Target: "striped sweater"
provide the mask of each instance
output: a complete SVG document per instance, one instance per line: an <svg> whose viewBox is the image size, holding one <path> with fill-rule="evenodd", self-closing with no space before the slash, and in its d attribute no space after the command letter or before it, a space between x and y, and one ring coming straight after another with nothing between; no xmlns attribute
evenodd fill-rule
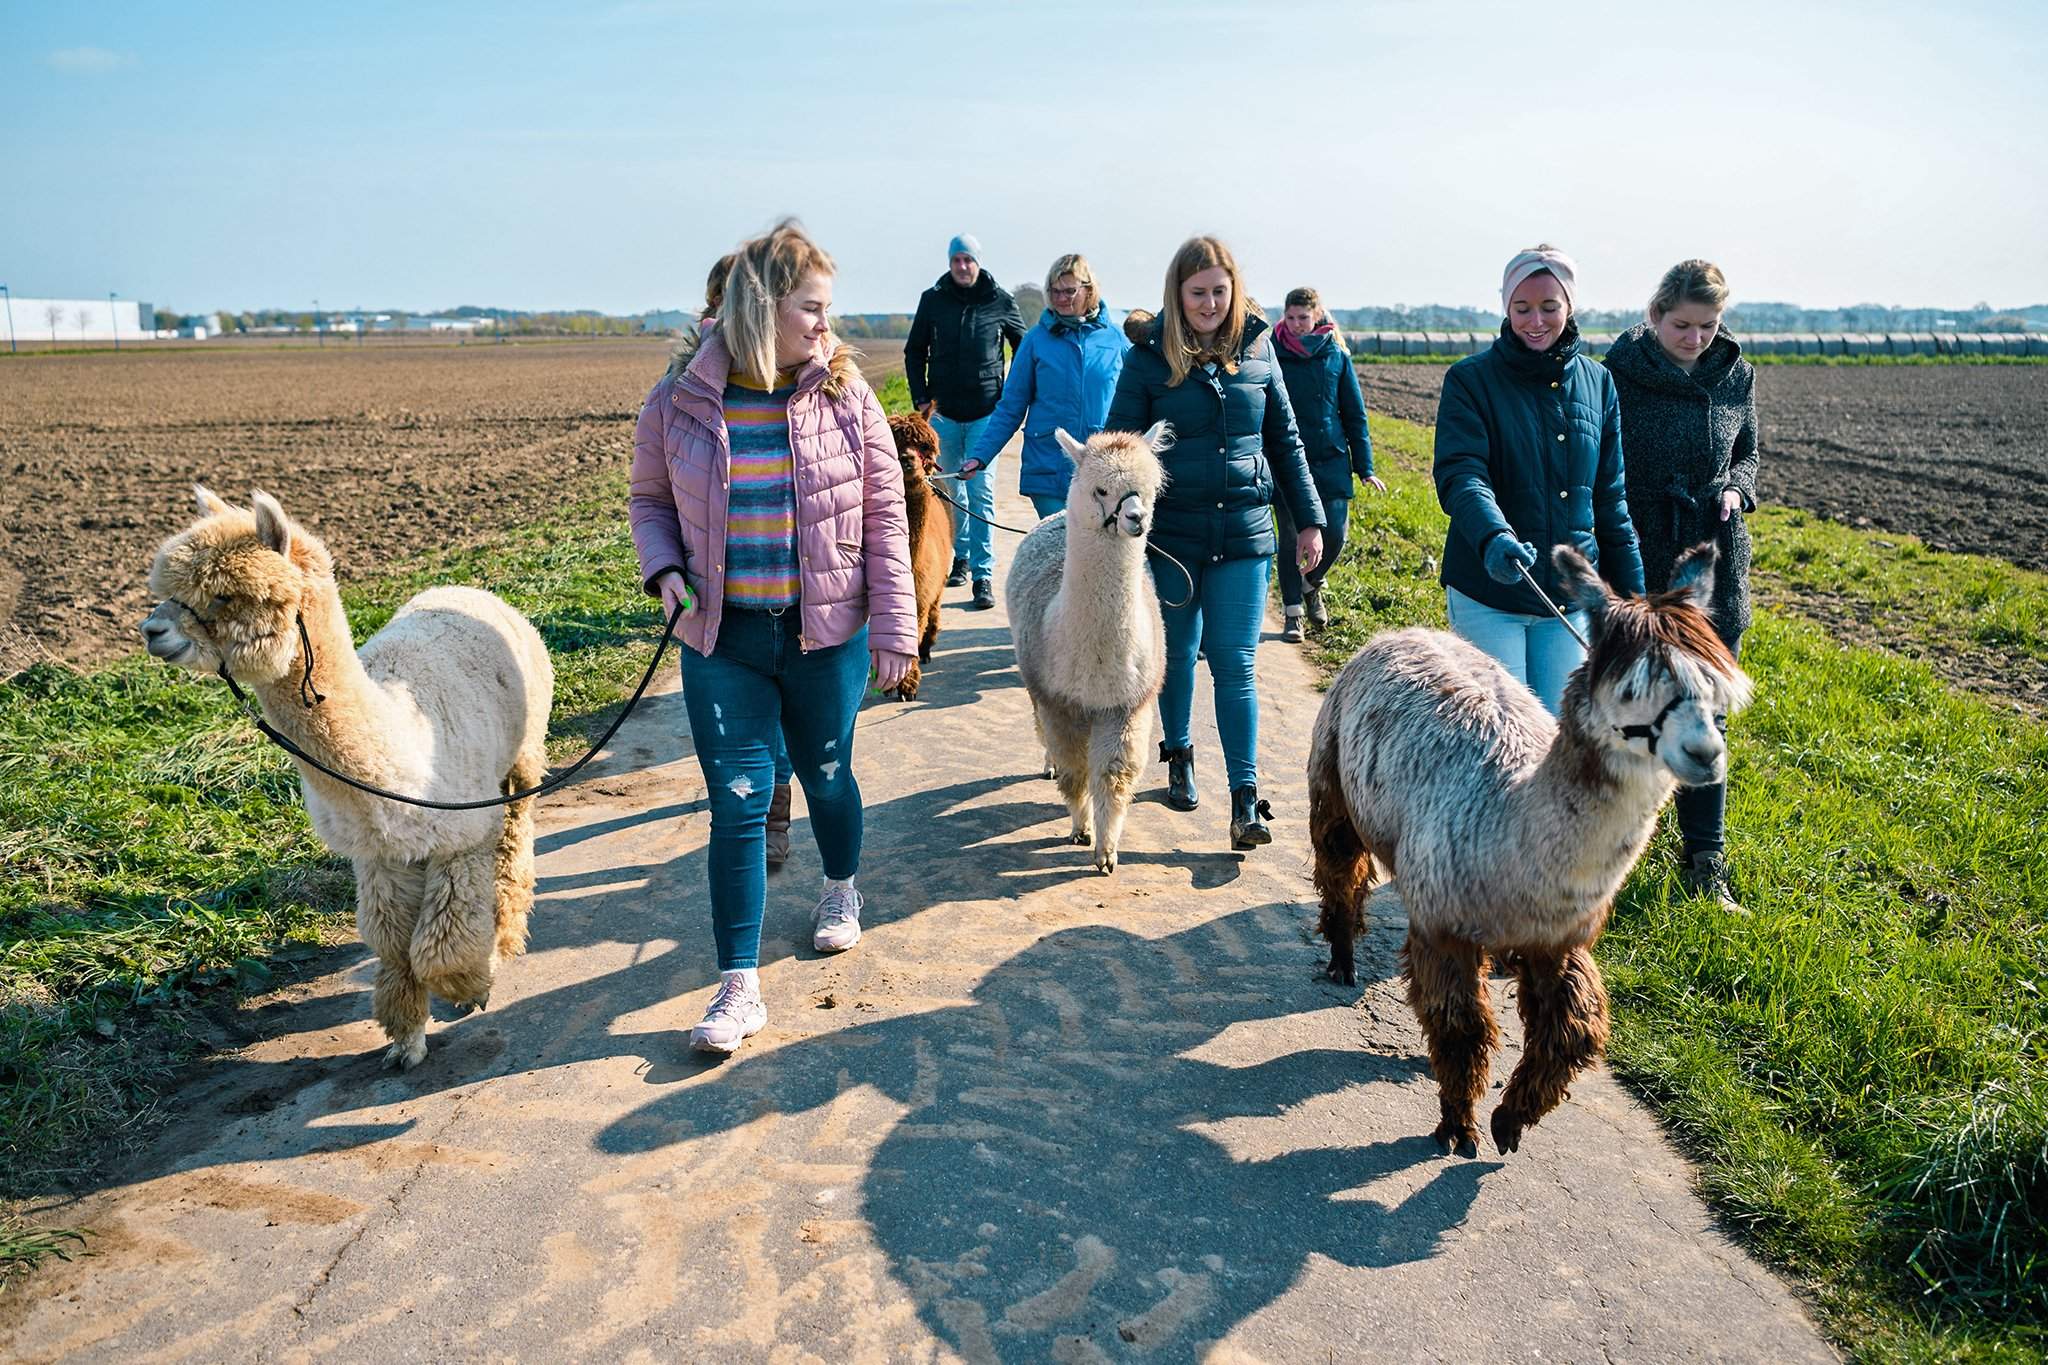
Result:
<svg viewBox="0 0 2048 1365"><path fill-rule="evenodd" d="M724 598L732 606L751 609L778 609L798 605L800 598L793 463L787 409L797 387L792 376L789 381L768 392L736 380L728 383L723 396L724 417L730 444L730 477Z"/></svg>

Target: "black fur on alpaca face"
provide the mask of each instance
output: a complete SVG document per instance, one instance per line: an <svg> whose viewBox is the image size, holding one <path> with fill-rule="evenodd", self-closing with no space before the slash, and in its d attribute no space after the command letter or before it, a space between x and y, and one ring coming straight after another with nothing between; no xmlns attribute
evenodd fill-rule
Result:
<svg viewBox="0 0 2048 1365"><path fill-rule="evenodd" d="M1590 626L1589 653L1567 687L1563 710L1608 750L1662 765L1684 786L1711 785L1726 779L1726 719L1749 701L1752 686L1705 613L1713 591L1717 549L1709 542L1686 552L1676 564L1670 590L1633 599L1612 595L1585 558L1567 545L1554 548L1553 559L1568 605L1585 611Z"/></svg>
<svg viewBox="0 0 2048 1365"><path fill-rule="evenodd" d="M1162 420L1139 437L1126 432L1101 432L1080 443L1063 429L1055 429L1055 439L1076 467L1068 490L1068 528L1093 526L1104 532L1141 539L1149 531L1156 501L1167 479L1157 454L1173 444L1172 428Z"/></svg>

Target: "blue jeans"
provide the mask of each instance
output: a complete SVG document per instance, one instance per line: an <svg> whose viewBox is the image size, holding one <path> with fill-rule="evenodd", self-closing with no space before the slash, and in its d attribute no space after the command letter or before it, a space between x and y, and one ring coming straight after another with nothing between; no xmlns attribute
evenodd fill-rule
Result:
<svg viewBox="0 0 2048 1365"><path fill-rule="evenodd" d="M1067 502L1065 495L1049 495L1033 494L1028 496L1037 515L1041 520L1065 509Z"/></svg>
<svg viewBox="0 0 2048 1365"><path fill-rule="evenodd" d="M1154 558L1152 566L1165 620L1166 672L1159 702L1165 742L1170 749L1189 746L1197 651L1205 654L1214 687L1215 706L1228 783L1232 789L1257 781L1258 713L1255 674L1255 656L1264 617L1270 561L1261 557L1186 564L1195 585L1187 606L1166 607L1188 595L1188 583L1174 567Z"/></svg>
<svg viewBox="0 0 2048 1365"><path fill-rule="evenodd" d="M1349 499L1327 499L1323 500L1328 525L1324 527L1322 556L1316 568L1304 579L1295 551L1297 530L1283 498L1275 500L1280 585L1283 604L1287 607L1301 607L1304 600L1304 581L1308 587L1320 589L1328 573L1342 553L1348 527Z"/></svg>
<svg viewBox="0 0 2048 1365"><path fill-rule="evenodd" d="M1580 644L1554 616L1537 617L1496 610L1447 585L1447 610L1452 631L1497 661L1518 681L1524 683L1553 715L1559 714L1562 695L1569 676L1585 656ZM1589 627L1583 612L1572 612L1569 618L1583 634Z"/></svg>
<svg viewBox="0 0 2048 1365"><path fill-rule="evenodd" d="M946 494L974 515L963 514L956 505L952 514L956 522L954 558L967 560L972 580L993 579L995 559L990 521L995 517L993 476L986 466L969 479L952 482ZM934 413L931 422L940 439L940 466L945 473L955 473L975 447L990 418L986 417L963 423Z"/></svg>
<svg viewBox="0 0 2048 1365"><path fill-rule="evenodd" d="M681 651L684 698L710 807L709 890L719 970L757 967L766 890L765 823L776 773L777 740L783 741L806 797L812 829L827 878L849 878L858 870L863 834L862 798L851 768L854 724L870 670L866 628L841 645L804 653L799 649L799 616L796 608L780 614L726 607L713 653L707 657L685 646Z"/></svg>

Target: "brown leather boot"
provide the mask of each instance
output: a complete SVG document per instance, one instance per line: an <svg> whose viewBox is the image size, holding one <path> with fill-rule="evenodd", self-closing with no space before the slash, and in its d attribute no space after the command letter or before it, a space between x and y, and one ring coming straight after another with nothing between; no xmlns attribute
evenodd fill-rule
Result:
<svg viewBox="0 0 2048 1365"><path fill-rule="evenodd" d="M766 861L770 869L781 867L789 857L792 792L788 783L774 785L765 827Z"/></svg>

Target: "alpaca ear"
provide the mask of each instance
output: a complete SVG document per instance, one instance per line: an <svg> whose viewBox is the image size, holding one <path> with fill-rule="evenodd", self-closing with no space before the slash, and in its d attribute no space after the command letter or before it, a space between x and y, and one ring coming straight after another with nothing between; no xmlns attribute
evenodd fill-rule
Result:
<svg viewBox="0 0 2048 1365"><path fill-rule="evenodd" d="M291 543L291 528L289 520L277 500L261 490L252 490L252 501L258 541L263 547L281 555L288 555Z"/></svg>
<svg viewBox="0 0 2048 1365"><path fill-rule="evenodd" d="M202 484L194 483L193 490L199 513L203 516L211 516L230 510L228 504Z"/></svg>
<svg viewBox="0 0 2048 1365"><path fill-rule="evenodd" d="M1565 601L1561 605L1568 611L1574 609L1584 611L1596 621L1603 616L1614 599L1588 560L1573 547L1561 544L1553 548L1552 560Z"/></svg>
<svg viewBox="0 0 2048 1365"><path fill-rule="evenodd" d="M1675 563L1669 586L1671 590L1689 593L1693 605L1703 611L1708 609L1714 591L1719 553L1714 542L1704 542L1686 551Z"/></svg>
<svg viewBox="0 0 2048 1365"><path fill-rule="evenodd" d="M1163 452L1174 444L1175 436L1170 422L1163 420L1157 422L1140 437L1155 455Z"/></svg>
<svg viewBox="0 0 2048 1365"><path fill-rule="evenodd" d="M1086 448L1084 443L1075 439L1063 428L1055 428L1055 439L1070 459L1078 463Z"/></svg>

